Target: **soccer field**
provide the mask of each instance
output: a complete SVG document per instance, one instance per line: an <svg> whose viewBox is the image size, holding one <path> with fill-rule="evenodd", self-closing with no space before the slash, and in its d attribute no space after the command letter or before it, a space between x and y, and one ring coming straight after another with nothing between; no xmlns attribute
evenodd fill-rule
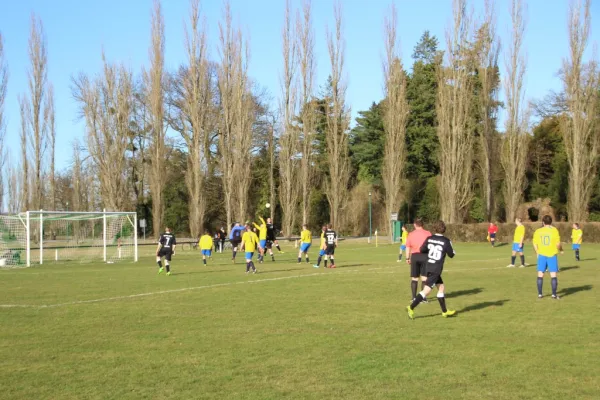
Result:
<svg viewBox="0 0 600 400"><path fill-rule="evenodd" d="M241 253L236 264L231 264L230 253L216 254L205 268L197 252L181 251L173 258L173 276L158 275L153 257L143 257L138 264L69 264L0 271L0 399L505 399L598 399L600 395L600 348L599 333L600 245L583 245L581 262L575 263L571 250L560 256L559 301L550 300L550 277L544 279L545 298L537 300L535 267L507 269L511 247L479 244L455 244L457 258L447 261L444 273L448 307L457 310L456 318L441 318L438 302L419 305L414 322L408 319L404 308L410 301L409 269L406 263L397 263L397 246L341 243L336 254L338 268L334 270L296 264L296 250L289 245L275 263L256 264L260 274L246 275ZM535 262L528 244L528 262ZM317 256L313 246L311 264Z"/></svg>

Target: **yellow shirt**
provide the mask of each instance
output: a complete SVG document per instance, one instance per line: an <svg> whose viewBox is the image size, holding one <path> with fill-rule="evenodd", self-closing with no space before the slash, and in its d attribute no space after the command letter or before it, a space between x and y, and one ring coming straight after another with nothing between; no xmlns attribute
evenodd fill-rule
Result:
<svg viewBox="0 0 600 400"><path fill-rule="evenodd" d="M320 248L323 248L325 244L325 238L324 233L322 230L320 237L321 238L320 241Z"/></svg>
<svg viewBox="0 0 600 400"><path fill-rule="evenodd" d="M516 243L521 243L524 241L525 231L525 227L522 225L518 226L517 226L514 233L514 238L513 242Z"/></svg>
<svg viewBox="0 0 600 400"><path fill-rule="evenodd" d="M254 223L252 224L258 229L259 233L259 236L260 240L266 240L267 238L267 228L266 223L262 217L260 218L261 224L261 225Z"/></svg>
<svg viewBox="0 0 600 400"><path fill-rule="evenodd" d="M406 244L407 239L408 235L409 232L407 231L403 231L402 234L401 238L401 242L402 244Z"/></svg>
<svg viewBox="0 0 600 400"><path fill-rule="evenodd" d="M308 230L303 230L301 233L301 243L312 243L312 241L311 232Z"/></svg>
<svg viewBox="0 0 600 400"><path fill-rule="evenodd" d="M211 250L213 246L213 238L209 235L202 235L199 242L200 250Z"/></svg>
<svg viewBox="0 0 600 400"><path fill-rule="evenodd" d="M546 226L536 230L533 237L533 243L537 246L537 250L538 254L543 256L550 257L554 256L558 254L558 246L560 243L560 236L558 231L555 227L551 226Z"/></svg>
<svg viewBox="0 0 600 400"><path fill-rule="evenodd" d="M245 232L242 237L242 242L244 245L245 252L255 252L259 240L257 235L253 232Z"/></svg>
<svg viewBox="0 0 600 400"><path fill-rule="evenodd" d="M572 232L571 237L573 245L574 244L580 244L582 243L582 239L583 231L580 229L573 229Z"/></svg>

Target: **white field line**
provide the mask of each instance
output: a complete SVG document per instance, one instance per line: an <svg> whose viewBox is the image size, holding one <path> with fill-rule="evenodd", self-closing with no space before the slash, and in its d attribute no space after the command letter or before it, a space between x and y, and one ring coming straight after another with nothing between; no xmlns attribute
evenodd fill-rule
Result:
<svg viewBox="0 0 600 400"><path fill-rule="evenodd" d="M270 278L247 281L228 282L215 284L151 292L86 300L61 303L36 305L32 304L0 304L0 308L32 308L37 309L54 308L72 305L89 304L103 302L123 300L166 294L230 286L241 284L251 284L291 279L326 275L333 276L334 274L321 272L316 273ZM337 270L335 275L342 273L402 273L407 272L403 269L399 269L397 264L383 267L370 268L366 270L355 269L343 270ZM482 271L500 269L506 269L506 267L493 267L489 268L446 268L443 272L459 272ZM494 261L504 259L502 258L479 260L470 260L464 262L471 262ZM397 270L392 271L374 272L392 268Z"/></svg>

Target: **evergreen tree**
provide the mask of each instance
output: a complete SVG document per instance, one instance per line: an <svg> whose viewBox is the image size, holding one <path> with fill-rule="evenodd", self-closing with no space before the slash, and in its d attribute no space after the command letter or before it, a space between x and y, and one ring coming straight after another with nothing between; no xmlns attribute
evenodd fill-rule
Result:
<svg viewBox="0 0 600 400"><path fill-rule="evenodd" d="M359 181L379 186L381 185L384 150L384 134L382 110L381 103L373 103L369 109L365 111L360 111L356 121L357 125L350 131L350 144L351 168L353 176Z"/></svg>

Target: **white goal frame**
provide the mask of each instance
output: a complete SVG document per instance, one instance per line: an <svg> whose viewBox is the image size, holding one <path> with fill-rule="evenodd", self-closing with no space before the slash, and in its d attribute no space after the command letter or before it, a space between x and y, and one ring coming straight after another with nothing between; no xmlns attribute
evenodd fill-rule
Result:
<svg viewBox="0 0 600 400"><path fill-rule="evenodd" d="M39 264L44 265L44 216L65 216L64 220L78 221L82 221L86 216L97 220L102 219L102 238L100 244L100 238L94 240L96 243L91 246L86 246L97 248L102 246L102 261L112 263L107 256L107 248L112 246L107 242L113 238L107 238L107 218L118 216L126 218L131 227L133 243L129 244L133 246L133 261L138 262L138 235L137 228L138 224L136 212L110 212L105 210L94 212L54 211L38 210L40 211L28 211L13 215L0 215L0 217L9 218L14 221L15 219L20 221L24 229L24 233L17 240L21 245L20 250L25 250L26 260L26 266L29 267L33 264L32 259L32 240L37 239L32 236L32 231L34 235L39 234L39 247L34 248L39 252ZM118 258L121 259L121 243L117 244L118 252ZM10 250L10 248L5 249L0 237L0 250ZM77 250L77 245L70 247ZM99 257L94 261L100 261ZM58 255L55 260L58 261Z"/></svg>

